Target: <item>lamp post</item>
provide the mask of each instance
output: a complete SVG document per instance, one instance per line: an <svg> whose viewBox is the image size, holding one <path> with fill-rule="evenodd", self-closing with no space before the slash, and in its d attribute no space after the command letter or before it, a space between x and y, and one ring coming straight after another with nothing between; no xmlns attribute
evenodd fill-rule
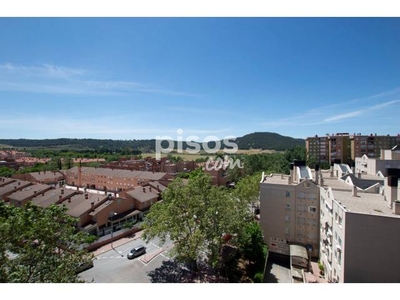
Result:
<svg viewBox="0 0 400 300"><path fill-rule="evenodd" d="M114 229L113 227L114 221L113 223L114 217L115 216L118 214L112 211L111 213L110 211L111 225L111 248L114 249L113 246L113 233Z"/></svg>

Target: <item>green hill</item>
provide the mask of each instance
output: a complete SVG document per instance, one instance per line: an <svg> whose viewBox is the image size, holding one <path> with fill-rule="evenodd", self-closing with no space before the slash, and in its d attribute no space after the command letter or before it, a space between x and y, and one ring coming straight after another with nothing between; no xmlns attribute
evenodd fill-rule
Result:
<svg viewBox="0 0 400 300"><path fill-rule="evenodd" d="M130 148L134 150L139 150L143 152L151 152L155 151L155 139L141 140L122 140L100 139L77 139L61 138L59 139L0 139L0 144L9 145L18 148L63 150L61 149L81 150L112 151ZM256 132L237 138L235 142L236 142L240 150L258 149L282 151L287 149L291 149L299 145L304 146L306 141L302 139L296 139L289 137L280 135L276 133L264 132ZM161 144L165 149L168 145L166 141ZM213 146L214 142L209 142L209 147L214 148ZM186 143L182 143L185 150L187 147ZM175 142L175 149L177 149L177 142Z"/></svg>
<svg viewBox="0 0 400 300"><path fill-rule="evenodd" d="M296 139L291 137L285 136L280 135L276 133L266 132L256 132L254 133L248 134L244 136L237 139L236 142L238 145L239 149L244 150L255 149L272 150L283 151L287 149L291 149L297 146L305 146L305 139Z"/></svg>

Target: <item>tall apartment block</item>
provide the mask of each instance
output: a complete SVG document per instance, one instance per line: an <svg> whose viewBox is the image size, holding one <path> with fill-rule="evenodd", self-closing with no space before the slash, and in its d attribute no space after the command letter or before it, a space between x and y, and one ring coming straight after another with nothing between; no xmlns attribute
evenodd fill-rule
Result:
<svg viewBox="0 0 400 300"><path fill-rule="evenodd" d="M355 134L351 135L348 133L337 133L335 134L327 135L323 137L316 136L306 138L306 144L307 154L309 158L313 158L317 163L326 162L336 162L345 163L350 165L357 157L361 157L365 154L369 157L379 157L382 149L388 149L392 148L400 143L400 135L395 136L368 135Z"/></svg>
<svg viewBox="0 0 400 300"><path fill-rule="evenodd" d="M316 135L313 137L308 137L306 140L306 144L307 154L309 158L315 161L315 163L328 162L329 160L329 152L328 141L328 137L326 136L318 137L320 136Z"/></svg>
<svg viewBox="0 0 400 300"><path fill-rule="evenodd" d="M388 169L388 175L385 179L374 176L362 175L362 179L356 174L350 174L337 178L326 176L320 188L320 260L324 268L325 277L329 282L350 283L391 283L400 282L400 274L397 269L400 264L400 257L398 253L400 246L398 235L400 228L400 204L398 196L398 181L400 170Z"/></svg>
<svg viewBox="0 0 400 300"><path fill-rule="evenodd" d="M387 177L354 173L347 164L334 164L330 170L311 170L305 166L303 162L295 162L291 167L290 175L271 174L263 177L260 183L260 224L264 234L264 241L269 247L270 252L290 256L292 277L297 276L293 263L293 245L299 245L312 250L310 257L318 258L324 269L324 277L328 282L349 283L393 283L400 282L400 273L397 268L400 264L400 241L398 237L400 230L400 192L399 187L400 169L386 169ZM307 253L303 257L307 260Z"/></svg>
<svg viewBox="0 0 400 300"><path fill-rule="evenodd" d="M290 176L279 174L272 174L268 176L263 176L260 186L260 224L264 234L264 241L268 246L270 252L286 255L290 255L290 245L301 245L308 249L311 249L311 257L318 257L319 253L319 188L314 181L311 170L305 166L305 162L299 161L295 161L291 166Z"/></svg>
<svg viewBox="0 0 400 300"><path fill-rule="evenodd" d="M387 135L388 136L369 135L370 136L360 134L356 135L355 134L350 137L351 143L351 157L353 161L358 157L362 157L364 154L370 157L379 157L382 149L390 149L399 144L400 144L400 135L395 136L391 136Z"/></svg>

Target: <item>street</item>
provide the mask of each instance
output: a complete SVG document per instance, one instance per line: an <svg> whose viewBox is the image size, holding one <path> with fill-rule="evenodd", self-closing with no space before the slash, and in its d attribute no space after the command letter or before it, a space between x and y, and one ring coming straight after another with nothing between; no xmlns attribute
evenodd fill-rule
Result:
<svg viewBox="0 0 400 300"><path fill-rule="evenodd" d="M94 267L79 274L86 282L101 283L146 283L153 282L149 274L149 273L162 266L163 262L170 260L169 252L173 245L171 241L167 239L167 240L163 245L159 246L159 239L155 238L147 243L140 238L138 238L116 247L106 252L97 255L94 261ZM139 245L143 245L147 248L145 254L132 260L127 259L127 255L130 251L130 250Z"/></svg>

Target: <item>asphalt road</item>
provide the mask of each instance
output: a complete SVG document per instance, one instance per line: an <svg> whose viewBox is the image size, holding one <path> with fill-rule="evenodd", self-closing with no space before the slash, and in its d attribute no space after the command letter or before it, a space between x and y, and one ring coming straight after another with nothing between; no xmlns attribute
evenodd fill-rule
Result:
<svg viewBox="0 0 400 300"><path fill-rule="evenodd" d="M163 245L159 245L159 239L153 239L147 243L139 238L103 253L97 256L94 262L94 267L79 274L86 282L101 283L148 283L153 281L149 273L162 266L164 262L170 259L169 252L172 246L172 242L168 239ZM127 255L130 251L130 250L139 245L144 245L146 248L146 254L131 260L127 259Z"/></svg>

